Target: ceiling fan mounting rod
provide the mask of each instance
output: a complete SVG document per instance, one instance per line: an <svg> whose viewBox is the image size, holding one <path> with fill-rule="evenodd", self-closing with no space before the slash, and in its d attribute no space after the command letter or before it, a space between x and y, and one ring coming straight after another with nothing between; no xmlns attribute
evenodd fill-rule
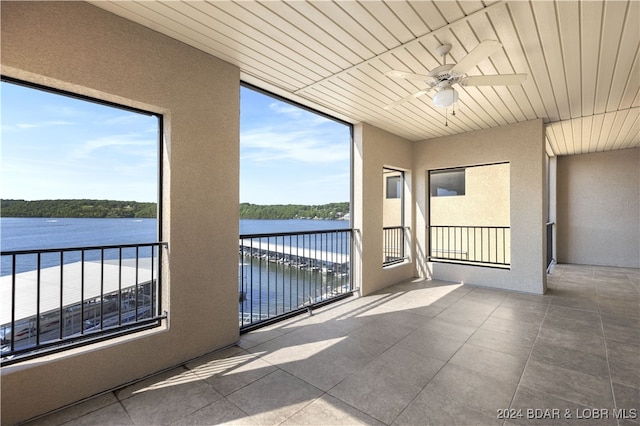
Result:
<svg viewBox="0 0 640 426"><path fill-rule="evenodd" d="M449 44L442 44L436 48L436 52L443 58L443 64L446 64L446 56L450 51L452 46Z"/></svg>

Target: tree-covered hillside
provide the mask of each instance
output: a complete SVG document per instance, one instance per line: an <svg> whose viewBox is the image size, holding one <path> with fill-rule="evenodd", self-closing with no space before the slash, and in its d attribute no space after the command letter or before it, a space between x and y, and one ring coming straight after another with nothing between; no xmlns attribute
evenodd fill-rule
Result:
<svg viewBox="0 0 640 426"><path fill-rule="evenodd" d="M5 217L54 217L59 218L63 217L86 218L157 218L157 203L128 201L78 199L60 200L37 200L33 201L17 200L6 200L2 199L0 207L0 216Z"/></svg>
<svg viewBox="0 0 640 426"><path fill-rule="evenodd" d="M240 203L240 218L243 219L334 219L340 219L349 213L349 202L341 202L339 203L332 203L321 205L260 205L248 203Z"/></svg>
<svg viewBox="0 0 640 426"><path fill-rule="evenodd" d="M85 218L157 218L157 207L155 203L127 201L77 199L67 200L38 200L34 201L16 200L1 200L0 211L0 217L53 217L60 218L64 217ZM320 205L261 205L246 203L240 203L240 219L340 219L349 213L349 202L343 202Z"/></svg>

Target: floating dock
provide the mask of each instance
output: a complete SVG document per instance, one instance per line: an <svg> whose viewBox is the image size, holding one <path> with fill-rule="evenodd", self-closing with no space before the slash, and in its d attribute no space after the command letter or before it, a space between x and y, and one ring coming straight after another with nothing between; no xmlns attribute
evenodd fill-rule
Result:
<svg viewBox="0 0 640 426"><path fill-rule="evenodd" d="M240 253L246 256L250 256L263 259L274 262L287 264L296 267L319 268L329 268L336 272L347 272L349 264L350 258L348 254L341 253L313 248L286 245L252 239L239 239Z"/></svg>
<svg viewBox="0 0 640 426"><path fill-rule="evenodd" d="M122 267L116 262L105 261L102 265L99 261L84 261L84 271L81 262L75 262L63 265L62 272L60 266L41 268L39 278L36 270L15 274L16 293L15 298L15 321L35 315L38 310L38 280L40 289L39 302L39 312L44 313L59 309L62 296L62 307L71 306L80 303L82 294L85 302L92 300L98 300L104 295L147 283L157 276L157 270L152 275L150 258L139 259L137 271L133 260L123 259ZM12 275L0 276L0 298L1 302L0 317L0 324L7 324L11 323ZM64 288L61 295L61 276L64 284ZM153 260L157 269L157 259Z"/></svg>

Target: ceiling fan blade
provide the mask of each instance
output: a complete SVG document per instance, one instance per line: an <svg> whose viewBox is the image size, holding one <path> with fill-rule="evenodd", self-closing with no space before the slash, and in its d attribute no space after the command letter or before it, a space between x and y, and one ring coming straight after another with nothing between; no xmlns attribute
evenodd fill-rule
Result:
<svg viewBox="0 0 640 426"><path fill-rule="evenodd" d="M453 74L464 74L484 59L488 57L502 47L501 43L495 40L484 40L451 68L450 73Z"/></svg>
<svg viewBox="0 0 640 426"><path fill-rule="evenodd" d="M527 78L527 74L504 74L502 75L469 76L462 79L459 83L462 86L502 86L521 85Z"/></svg>
<svg viewBox="0 0 640 426"><path fill-rule="evenodd" d="M416 80L425 81L433 78L427 75L417 74L408 72L396 70L386 71L384 75L395 78L400 78L412 80Z"/></svg>
<svg viewBox="0 0 640 426"><path fill-rule="evenodd" d="M392 109L400 105L417 98L429 92L430 90L431 89L426 89L415 93L391 104L385 106L384 109L387 110Z"/></svg>

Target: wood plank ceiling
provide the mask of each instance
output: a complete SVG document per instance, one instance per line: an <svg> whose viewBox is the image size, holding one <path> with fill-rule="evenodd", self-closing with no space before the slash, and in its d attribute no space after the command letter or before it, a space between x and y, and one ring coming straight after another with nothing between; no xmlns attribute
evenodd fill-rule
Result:
<svg viewBox="0 0 640 426"><path fill-rule="evenodd" d="M621 1L468 1L300 1L191 1L187 2L169 1L90 1L94 5L151 28L238 66L244 81L351 122L366 122L414 141L542 118L546 124L547 154L563 155L640 147L640 4L637 0ZM484 39L500 40L503 47L469 71L468 75L527 73L529 78L520 86L456 87L459 93L455 114L433 106L430 93L388 110L385 106L427 87L426 83L388 77L384 72L395 69L423 74L443 63L435 48L445 42L453 45L447 63L456 63Z"/></svg>

